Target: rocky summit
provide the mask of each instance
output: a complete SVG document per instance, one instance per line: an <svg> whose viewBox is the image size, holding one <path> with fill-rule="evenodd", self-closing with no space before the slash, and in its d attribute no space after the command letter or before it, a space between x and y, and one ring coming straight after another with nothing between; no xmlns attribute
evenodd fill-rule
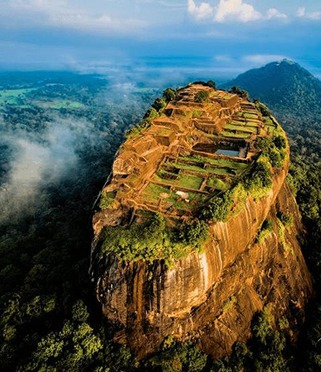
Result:
<svg viewBox="0 0 321 372"><path fill-rule="evenodd" d="M250 102L245 92L237 89L228 92L215 89L213 83L196 83L177 90L167 89L161 98L157 99L140 124L130 130L124 143L115 156L112 171L101 193L93 220L94 235L90 272L103 313L115 326L114 340L129 345L139 360L156 351L167 339L196 341L203 351L215 358L230 354L234 342L245 342L251 335L251 322L257 312L266 309L277 319L287 316L290 321L295 339L295 328L304 318L304 307L312 292L311 278L303 258L297 237L304 233L297 205L286 180L289 166L289 145L284 131L265 105L259 102Z"/></svg>

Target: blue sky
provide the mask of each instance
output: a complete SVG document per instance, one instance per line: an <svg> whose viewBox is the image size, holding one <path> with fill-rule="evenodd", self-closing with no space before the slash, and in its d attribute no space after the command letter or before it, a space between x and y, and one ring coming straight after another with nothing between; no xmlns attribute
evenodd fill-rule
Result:
<svg viewBox="0 0 321 372"><path fill-rule="evenodd" d="M171 0L0 0L0 67L26 69L72 68L87 71L115 71L123 66L138 73L148 66L151 70L161 68L170 73L192 70L232 76L249 68L260 66L270 61L287 58L295 60L321 77L321 0L268 0Z"/></svg>

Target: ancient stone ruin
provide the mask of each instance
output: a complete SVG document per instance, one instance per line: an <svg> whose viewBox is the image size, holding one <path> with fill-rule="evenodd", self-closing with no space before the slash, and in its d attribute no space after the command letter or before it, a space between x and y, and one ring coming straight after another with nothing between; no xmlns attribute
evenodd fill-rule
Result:
<svg viewBox="0 0 321 372"><path fill-rule="evenodd" d="M289 165L289 147L283 130L269 111L237 95L199 84L193 84L177 91L176 96L149 125L125 141L116 155L111 174L101 194L100 206L93 218L94 236L90 271L104 315L118 327L114 339L129 346L139 359L156 352L167 337L180 341L193 340L207 353L216 358L229 354L235 342L244 342L250 337L251 321L257 312L268 306L277 318L287 315L296 324L303 316L303 308L311 293L311 280L296 237L302 230L300 215L293 196L285 181ZM186 254L173 257L169 266L162 255L144 259L144 252L130 256L135 247L131 247L127 233L133 225L143 229L144 224L155 212L163 218L170 227L198 220L200 210L226 195L231 190L235 191L234 198L229 205L228 219L206 220L209 237L200 250L187 247ZM266 139L273 143L273 138L279 136L282 148L282 162L273 164L267 160L265 166L271 181L263 194L259 187L245 189L244 184L252 179L265 151L258 144ZM107 245L111 235L116 242L118 234L124 234L124 241L115 248ZM277 216L289 213L294 223L285 227ZM274 146L271 159L277 160L280 155ZM122 254L122 244L127 247L130 258ZM271 229L264 231L264 224L267 220ZM200 101L200 91L205 98Z"/></svg>
<svg viewBox="0 0 321 372"><path fill-rule="evenodd" d="M153 120L152 124L144 133L126 141L120 149L113 165L111 182L102 191L111 195L117 200L121 200L122 207L127 207L135 213L140 210L160 211L165 214L178 217L189 213L201 203L205 203L215 193L226 189L233 181L243 171L255 161L257 150L251 145L257 137L266 135L274 123L265 124L262 116L253 103L243 99L237 95L207 87L202 85L194 84L180 91L175 101L169 103L161 116ZM209 98L207 102L195 102L195 95L201 91L209 91ZM235 164L235 169L224 167L224 163L219 164L219 159L225 159ZM181 192L189 194L185 199L180 197ZM222 182L216 182L216 189L214 178ZM185 182L188 177L190 182ZM217 188L220 184L221 190Z"/></svg>

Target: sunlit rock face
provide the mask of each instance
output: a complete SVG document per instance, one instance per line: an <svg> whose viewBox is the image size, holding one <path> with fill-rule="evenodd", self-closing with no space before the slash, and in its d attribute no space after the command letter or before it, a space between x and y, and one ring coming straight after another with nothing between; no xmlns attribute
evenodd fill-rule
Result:
<svg viewBox="0 0 321 372"><path fill-rule="evenodd" d="M250 329L253 316L268 304L277 318L285 315L298 321L303 321L305 305L312 292L311 278L305 263L297 238L303 231L300 215L294 198L285 180L289 164L289 149L286 143L286 156L282 167L273 168L271 176L272 184L268 192L263 196L254 198L250 192L241 205L234 204L227 221L208 222L209 236L201 251L193 250L183 258L174 260L169 265L162 259L147 261L143 259L127 260L114 253L100 253L105 237L103 233L104 227L122 225L126 228L131 224L139 222L139 209L147 206L150 211L162 213L166 217L180 219L195 217L196 212L186 205L186 213L181 215L181 210L168 206L173 188L169 181L164 182L155 176L169 156L178 158L183 152L185 158L199 153L200 148L194 145L203 144L232 143L235 150L235 138L229 138L227 127L235 119L242 123L241 114L245 109L252 113L252 128L257 122L257 131L243 142L235 161L253 164L259 155L255 148L255 142L259 136L269 136L269 129L264 126L264 119L260 113L255 114L255 107L245 99L236 95L224 96L211 88L194 85L182 91L176 101L168 103L166 109L170 116L156 118L156 123L141 136L146 139L137 151L133 139L124 143L115 160L114 172L104 191L113 194L114 200L94 215L94 236L90 274L96 286L97 298L102 306L103 314L119 328L114 340L128 345L140 359L156 351L165 339L170 336L181 341L192 339L197 341L203 350L214 357L219 357L229 354L235 342L244 342L251 336ZM179 190L185 199L178 201L187 203L185 194L195 192L204 195L204 203L212 196L210 188L203 188L209 176L194 165L192 176L202 175L202 180L194 191L176 182L174 191ZM147 188L153 183L168 187L166 203L153 200L146 202ZM210 102L195 104L195 94L204 89L210 92ZM234 160L230 154L217 156L211 149L210 159ZM182 115L197 109L210 115L199 114L195 123L192 115ZM231 188L234 181L231 175L219 178ZM269 221L270 230L263 235L262 230L265 221ZM291 216L290 222L286 224L279 219L281 215Z"/></svg>

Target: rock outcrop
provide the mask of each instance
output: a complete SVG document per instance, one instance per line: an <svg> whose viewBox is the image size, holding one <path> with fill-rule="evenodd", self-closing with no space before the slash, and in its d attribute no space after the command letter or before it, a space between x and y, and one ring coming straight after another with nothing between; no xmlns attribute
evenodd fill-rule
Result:
<svg viewBox="0 0 321 372"><path fill-rule="evenodd" d="M200 251L192 250L184 257L172 260L170 265L163 259L146 260L137 258L129 260L114 252L100 252L105 240L104 227L121 225L125 227L143 221L141 211L156 211L167 217L170 224L198 216L200 208L248 177L252 177L251 171L262 151L255 145L259 138L271 136L271 127L277 128L275 119L269 117L269 121L247 100L202 86L194 85L180 92L180 96L165 107L172 117L159 118L139 138L146 136L143 147L138 145L135 152L132 139L126 142L115 159L112 178L104 190L109 199L94 216L95 236L92 253L91 274L96 285L97 297L102 305L104 315L118 326L119 331L115 335L115 340L129 345L140 359L155 351L168 336L181 340L196 339L203 350L214 357L220 357L230 353L233 343L246 341L250 336L250 327L254 314L269 304L276 317L287 316L298 321L304 317L304 307L312 292L311 279L296 237L304 232L295 199L285 181L288 169L288 146L286 141L283 164L271 168L271 184L264 194L256 196L249 191L241 202L235 201L226 220L208 222L209 236ZM215 177L226 185L219 190L209 182L215 170L207 164L218 164L219 171ZM202 90L210 91L210 102L196 104L195 95ZM175 123L179 122L179 114L183 118L176 128L171 124L171 133L156 128L160 121ZM189 162L180 168L176 180L173 163L180 161L182 152ZM178 182L188 176L201 178L199 183L188 185ZM167 190L159 189L157 197L145 191L151 185L156 185ZM195 155L208 157L207 161L203 159L203 170L198 170ZM195 144L211 144L209 152L195 150ZM172 178L162 178L156 174L163 167ZM217 153L224 142L224 149L238 152L224 155ZM235 140L235 134L241 133L252 133L248 138ZM203 198L192 206L186 195L191 199L196 195ZM196 119L185 114L197 109L201 112ZM239 174L233 167L233 163L246 165ZM166 169L166 163L171 156L176 157L169 165ZM180 193L175 201L171 200L173 193L177 194L177 189ZM210 105L212 125L206 109ZM181 110L184 103L185 115L174 110ZM139 152L150 154L150 158L143 157ZM159 138L161 132L168 140ZM217 160L225 161L223 168ZM143 171L136 166L143 163ZM263 228L268 220L269 229ZM182 207L186 206L186 213L182 213ZM229 137L231 127L235 132ZM215 126L215 130L210 130L209 125ZM257 131L244 130L251 127ZM223 106L221 97L226 97ZM130 177L137 181L131 184ZM185 119L187 127L182 126ZM247 126L249 118L252 124Z"/></svg>

